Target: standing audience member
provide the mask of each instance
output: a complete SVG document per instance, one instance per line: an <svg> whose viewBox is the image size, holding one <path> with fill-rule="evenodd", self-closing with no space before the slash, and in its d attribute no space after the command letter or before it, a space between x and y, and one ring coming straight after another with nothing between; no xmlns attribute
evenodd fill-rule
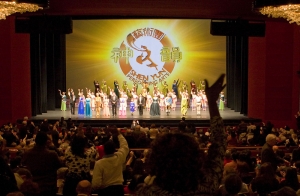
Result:
<svg viewBox="0 0 300 196"><path fill-rule="evenodd" d="M46 147L48 139L46 132L39 132L36 137L35 142L35 146L31 149L25 152L24 156L22 161L24 166L26 166L32 174L33 178L33 182L37 182L40 189L40 195L45 196L56 195L56 184L57 182L56 173L61 164L58 156L56 152L48 150Z"/></svg>
<svg viewBox="0 0 300 196"><path fill-rule="evenodd" d="M266 138L266 142L262 148L261 161L262 164L267 162L271 163L274 171L276 171L277 167L279 164L280 163L285 163L283 162L289 163L289 162L281 158L275 154L272 148L276 143L276 136L273 134L268 134Z"/></svg>
<svg viewBox="0 0 300 196"><path fill-rule="evenodd" d="M150 175L155 176L153 184L142 187L138 190L136 195L148 196L153 195L157 196L174 195L212 195L218 188L222 178L223 168L223 161L226 148L226 137L224 129L223 121L220 115L216 102L220 93L226 85L223 85L225 75L223 73L219 78L210 88L206 80L206 92L208 100L211 119L211 125L210 129L211 133L211 141L212 143L208 150L207 159L203 162L201 159L199 145L194 138L189 135L181 133L169 134L164 134L157 138L152 143L151 151L147 163L150 170Z"/></svg>
<svg viewBox="0 0 300 196"><path fill-rule="evenodd" d="M115 150L115 146L114 141L110 140L104 144L104 148L105 154L102 159L98 160L95 165L93 173L92 187L99 195L104 196L124 196L123 183L123 165L125 164L126 158L129 152L128 144L122 134L120 134L120 130L111 130L114 132L118 131L118 140L120 144L120 147L116 153Z"/></svg>
<svg viewBox="0 0 300 196"><path fill-rule="evenodd" d="M78 183L82 180L86 180L91 181L90 168L91 162L95 161L96 155L97 154L96 149L95 150L92 146L91 151L92 152L88 152L87 149L88 145L87 138L81 137L83 136L76 135L73 139L70 151L66 152L65 156L66 164L67 168L68 166L68 172L65 179L65 182L63 190L63 195L76 195L76 187Z"/></svg>

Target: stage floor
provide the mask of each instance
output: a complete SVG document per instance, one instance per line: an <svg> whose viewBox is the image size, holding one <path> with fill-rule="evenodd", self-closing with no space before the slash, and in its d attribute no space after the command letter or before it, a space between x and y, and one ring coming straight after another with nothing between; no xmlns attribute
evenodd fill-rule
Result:
<svg viewBox="0 0 300 196"><path fill-rule="evenodd" d="M48 119L50 121L54 121L59 120L62 116L66 119L71 118L75 122L84 122L89 124L93 124L95 126L101 126L112 123L122 126L127 125L133 120L146 121L147 123L164 124L170 124L175 125L181 120L182 116L178 106L175 111L171 111L170 115L168 116L165 111L161 111L161 116L151 116L150 112L145 109L142 116L139 115L138 111L135 111L132 116L128 108L126 116L102 116L102 110L100 114L100 117L96 117L96 113L94 111L92 117L86 117L82 115L77 115L79 114L72 115L69 109L66 111L54 110L56 111L49 111L40 115L34 116L31 120L35 121L39 121L44 119ZM224 111L219 111L223 119L225 124L230 125L235 125L239 124L241 120L248 122L257 122L261 119L251 119L243 115L228 108L225 108ZM197 124L197 126L208 126L210 117L208 111L201 111L201 115L196 116L196 111L194 111L190 108L185 116L186 120L192 123Z"/></svg>

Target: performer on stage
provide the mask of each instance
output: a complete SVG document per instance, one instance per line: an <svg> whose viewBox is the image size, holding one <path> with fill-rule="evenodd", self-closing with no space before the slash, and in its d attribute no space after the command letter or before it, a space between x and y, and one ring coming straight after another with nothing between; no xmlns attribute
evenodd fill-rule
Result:
<svg viewBox="0 0 300 196"><path fill-rule="evenodd" d="M172 89L174 92L177 98L178 96L178 88L180 84L179 79L176 81L175 79L172 85Z"/></svg>
<svg viewBox="0 0 300 196"><path fill-rule="evenodd" d="M76 97L74 92L72 88L71 90L69 87L68 92L68 93L70 101L70 106L71 114L75 115L73 114L75 114L75 109Z"/></svg>
<svg viewBox="0 0 300 196"><path fill-rule="evenodd" d="M204 91L205 89L205 82L200 80L200 82L198 86L198 91Z"/></svg>
<svg viewBox="0 0 300 196"><path fill-rule="evenodd" d="M105 80L102 80L101 89L103 93L108 94L107 89L108 91L108 87Z"/></svg>
<svg viewBox="0 0 300 196"><path fill-rule="evenodd" d="M162 94L166 97L168 93L168 85L166 81L164 81L164 83L162 85Z"/></svg>
<svg viewBox="0 0 300 196"><path fill-rule="evenodd" d="M91 92L90 95L91 103L91 107L92 111L95 111L95 96L94 92Z"/></svg>
<svg viewBox="0 0 300 196"><path fill-rule="evenodd" d="M155 116L160 115L160 112L159 99L155 93L152 99L153 100L150 107L150 114L151 116Z"/></svg>
<svg viewBox="0 0 300 196"><path fill-rule="evenodd" d="M126 94L121 94L121 96L119 100L120 101L119 112L119 116L126 116L126 109L127 105L126 102L126 98L123 96Z"/></svg>
<svg viewBox="0 0 300 196"><path fill-rule="evenodd" d="M188 107L187 99L188 95L186 92L180 92L181 96L181 113L183 117L186 116Z"/></svg>
<svg viewBox="0 0 300 196"><path fill-rule="evenodd" d="M171 93L170 93L166 96L165 101L167 115L169 115L171 110L172 102L173 104L172 97Z"/></svg>
<svg viewBox="0 0 300 196"><path fill-rule="evenodd" d="M192 107L192 111L195 111L197 106L196 97L198 96L194 93L196 92L191 91L192 102L191 100L192 104L191 102Z"/></svg>
<svg viewBox="0 0 300 196"><path fill-rule="evenodd" d="M134 100L132 97L130 104L130 110L132 117L133 115L133 113L136 109Z"/></svg>
<svg viewBox="0 0 300 196"><path fill-rule="evenodd" d="M219 102L219 110L223 111L224 109L224 105L225 99L224 92L221 92Z"/></svg>
<svg viewBox="0 0 300 196"><path fill-rule="evenodd" d="M79 98L78 111L78 115L84 115L84 103L85 97L84 99L83 91L80 91L80 89L78 89L79 93L78 92Z"/></svg>
<svg viewBox="0 0 300 196"><path fill-rule="evenodd" d="M115 95L119 98L120 97L119 90L119 85L117 80L114 80L114 89Z"/></svg>
<svg viewBox="0 0 300 196"><path fill-rule="evenodd" d="M143 115L143 111L145 102L145 98L141 95L143 94L139 94L139 97L137 101L139 111L139 115Z"/></svg>
<svg viewBox="0 0 300 196"><path fill-rule="evenodd" d="M99 91L98 93L97 91L95 99L95 103L96 117L99 117L100 115L100 113L102 102L100 95Z"/></svg>
<svg viewBox="0 0 300 196"><path fill-rule="evenodd" d="M146 98L146 110L149 111L150 111L150 107L152 103L152 98L149 92L148 91Z"/></svg>
<svg viewBox="0 0 300 196"><path fill-rule="evenodd" d="M111 98L110 102L111 100L112 110L112 116L116 116L117 115L116 111L118 100L118 99L117 95L113 92L112 93Z"/></svg>
<svg viewBox="0 0 300 196"><path fill-rule="evenodd" d="M200 115L201 109L202 100L202 96L201 95L199 91L196 97L196 107L197 115Z"/></svg>
<svg viewBox="0 0 300 196"><path fill-rule="evenodd" d="M94 91L95 95L100 89L100 85L99 82L94 80L95 92Z"/></svg>
<svg viewBox="0 0 300 196"><path fill-rule="evenodd" d="M187 86L186 81L183 81L183 83L181 87L181 92L187 92L188 90L188 84Z"/></svg>
<svg viewBox="0 0 300 196"><path fill-rule="evenodd" d="M202 107L203 111L207 111L206 110L208 106L207 96L206 95L204 90L202 93Z"/></svg>
<svg viewBox="0 0 300 196"><path fill-rule="evenodd" d="M148 80L144 80L143 84L143 88L146 89L147 93L150 91L148 82L146 81Z"/></svg>
<svg viewBox="0 0 300 196"><path fill-rule="evenodd" d="M135 83L133 83L132 92L135 92L137 94L138 87L138 83L133 82Z"/></svg>
<svg viewBox="0 0 300 196"><path fill-rule="evenodd" d="M61 92L60 88L58 91L59 91L61 98L61 111L66 111L66 103L67 99L66 94L65 92Z"/></svg>
<svg viewBox="0 0 300 196"><path fill-rule="evenodd" d="M103 100L103 116L110 116L109 107L109 99L106 94L107 93L104 93Z"/></svg>
<svg viewBox="0 0 300 196"><path fill-rule="evenodd" d="M177 102L177 97L175 92L173 90L171 97L172 95L172 110L175 111L176 110Z"/></svg>
<svg viewBox="0 0 300 196"><path fill-rule="evenodd" d="M190 84L191 86L191 93L192 91L195 95L197 91L197 89L196 84L194 80L191 80Z"/></svg>
<svg viewBox="0 0 300 196"><path fill-rule="evenodd" d="M137 92L132 92L132 98L134 102L135 108L135 112L137 110L138 104L137 105L138 95L135 93Z"/></svg>
<svg viewBox="0 0 300 196"><path fill-rule="evenodd" d="M157 94L159 89L158 88L157 84L154 84L153 87L153 94Z"/></svg>
<svg viewBox="0 0 300 196"><path fill-rule="evenodd" d="M85 108L85 116L88 117L92 117L91 104L91 99L89 94L87 94L87 98L85 100L86 105Z"/></svg>
<svg viewBox="0 0 300 196"><path fill-rule="evenodd" d="M161 112L162 111L164 111L165 105L165 98L164 94L160 93L159 96L160 102L159 103Z"/></svg>

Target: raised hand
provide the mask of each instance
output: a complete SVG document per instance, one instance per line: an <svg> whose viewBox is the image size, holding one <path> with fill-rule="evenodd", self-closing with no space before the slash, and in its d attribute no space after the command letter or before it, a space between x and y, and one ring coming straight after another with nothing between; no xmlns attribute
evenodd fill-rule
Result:
<svg viewBox="0 0 300 196"><path fill-rule="evenodd" d="M226 84L223 85L225 76L225 74L222 74L215 82L212 86L209 87L208 81L205 78L205 90L208 100L213 101L214 101L218 100L220 92L226 87Z"/></svg>

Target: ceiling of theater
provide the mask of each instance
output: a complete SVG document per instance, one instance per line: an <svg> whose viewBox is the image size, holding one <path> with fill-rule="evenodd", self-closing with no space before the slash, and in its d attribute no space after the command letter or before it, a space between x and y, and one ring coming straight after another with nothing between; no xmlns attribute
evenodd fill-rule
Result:
<svg viewBox="0 0 300 196"><path fill-rule="evenodd" d="M59 15L69 15L75 18L188 18L211 19L235 19L258 20L268 19L268 18L252 11L252 0L181 0L183 1L175 0L145 0L141 1L135 0L50 0L50 8L34 14ZM32 13L28 14L32 16Z"/></svg>

